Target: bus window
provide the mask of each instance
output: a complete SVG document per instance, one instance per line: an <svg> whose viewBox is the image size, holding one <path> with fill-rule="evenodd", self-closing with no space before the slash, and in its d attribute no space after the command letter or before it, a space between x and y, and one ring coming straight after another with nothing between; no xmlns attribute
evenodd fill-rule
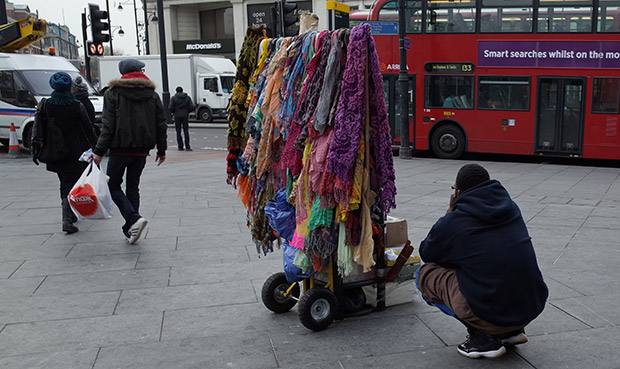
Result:
<svg viewBox="0 0 620 369"><path fill-rule="evenodd" d="M349 27L352 28L358 25L361 21L365 21L369 19L370 10L368 9L362 9L360 10L351 11L349 15Z"/></svg>
<svg viewBox="0 0 620 369"><path fill-rule="evenodd" d="M593 78L592 113L603 113L610 114L608 113L617 114L620 110L620 78Z"/></svg>
<svg viewBox="0 0 620 369"><path fill-rule="evenodd" d="M485 0L482 2L481 19L481 32L523 33L528 32L532 32L533 7L533 0L518 0L509 2L501 0Z"/></svg>
<svg viewBox="0 0 620 369"><path fill-rule="evenodd" d="M441 0L428 0L427 5L428 13L426 23L426 33L471 33L475 31L475 17L476 11L475 4L476 0L464 0L457 2L448 2Z"/></svg>
<svg viewBox="0 0 620 369"><path fill-rule="evenodd" d="M419 1L413 1L409 0L405 2L406 22L406 33L421 33L421 5ZM389 21L398 22L398 1L390 1L385 3L384 3L377 13L377 21Z"/></svg>
<svg viewBox="0 0 620 369"><path fill-rule="evenodd" d="M540 0L540 5L538 19L538 33L564 33L591 32L592 23L592 1L574 1L569 4L562 3L563 6L546 6L559 4L557 0Z"/></svg>
<svg viewBox="0 0 620 369"><path fill-rule="evenodd" d="M445 108L468 109L472 109L473 105L474 85L474 76L446 75L427 75L425 78L424 98L425 108Z"/></svg>
<svg viewBox="0 0 620 369"><path fill-rule="evenodd" d="M478 109L503 110L529 110L529 106L530 86L529 77L521 76L512 77L502 76L480 76L479 80L477 104Z"/></svg>
<svg viewBox="0 0 620 369"><path fill-rule="evenodd" d="M620 3L616 0L599 0L597 27L597 32L620 32Z"/></svg>

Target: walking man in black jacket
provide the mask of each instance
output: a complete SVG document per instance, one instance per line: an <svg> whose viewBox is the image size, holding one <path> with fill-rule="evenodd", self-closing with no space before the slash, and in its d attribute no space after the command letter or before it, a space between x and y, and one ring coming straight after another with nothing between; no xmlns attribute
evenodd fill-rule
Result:
<svg viewBox="0 0 620 369"><path fill-rule="evenodd" d="M93 151L94 162L100 164L103 154L109 149L110 155L107 166L108 183L112 198L125 220L122 230L129 243L134 244L140 237L148 222L139 213L140 200L139 187L140 177L151 149L157 146L156 161L158 166L164 162L167 145L167 125L161 100L155 89L155 85L142 71L145 64L135 59L123 59L119 64L121 78L110 81L109 86L104 95L104 104L102 120L103 125L101 134ZM126 172L126 191L122 192L121 185Z"/></svg>
<svg viewBox="0 0 620 369"><path fill-rule="evenodd" d="M471 358L486 357L493 358L503 355L506 351L505 347L528 342L523 328L543 311L549 293L538 266L532 243L520 211L504 187L496 180L491 180L487 171L479 164L467 164L459 170L447 214L436 222L420 246L420 256L425 263L418 271L416 282L425 302L437 307L447 314L456 318L468 328L468 339L457 347L458 353Z"/></svg>
<svg viewBox="0 0 620 369"><path fill-rule="evenodd" d="M187 150L188 151L192 151L190 144L190 141L188 127L188 115L194 110L194 106L190 97L187 93L183 93L183 87L179 86L176 89L176 94L170 99L169 108L170 112L174 114L175 125L177 138L178 148L179 151ZM185 141L185 149L184 147L181 133L181 129L183 130Z"/></svg>

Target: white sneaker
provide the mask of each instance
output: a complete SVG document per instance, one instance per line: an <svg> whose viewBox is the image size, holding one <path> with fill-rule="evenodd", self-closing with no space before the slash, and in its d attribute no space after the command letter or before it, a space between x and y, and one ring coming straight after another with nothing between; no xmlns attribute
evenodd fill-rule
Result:
<svg viewBox="0 0 620 369"><path fill-rule="evenodd" d="M512 346L521 344L529 342L527 337L523 331L519 331L521 332L512 332L516 334L514 334L507 337L501 339L502 344L506 346Z"/></svg>
<svg viewBox="0 0 620 369"><path fill-rule="evenodd" d="M131 226L128 232L130 237L126 240L131 244L135 244L137 242L146 226L148 222L146 219L141 217Z"/></svg>

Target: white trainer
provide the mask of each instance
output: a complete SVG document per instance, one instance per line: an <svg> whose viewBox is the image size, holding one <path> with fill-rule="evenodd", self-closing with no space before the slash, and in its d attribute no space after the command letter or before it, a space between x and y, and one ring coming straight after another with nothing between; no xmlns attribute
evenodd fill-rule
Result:
<svg viewBox="0 0 620 369"><path fill-rule="evenodd" d="M131 226L128 232L129 234L128 242L131 244L135 244L137 242L145 228L148 222L146 219L141 217Z"/></svg>

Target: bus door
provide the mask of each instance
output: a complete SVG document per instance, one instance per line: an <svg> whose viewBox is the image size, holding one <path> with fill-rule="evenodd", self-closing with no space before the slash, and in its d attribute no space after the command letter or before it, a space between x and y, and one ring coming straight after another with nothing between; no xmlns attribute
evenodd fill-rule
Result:
<svg viewBox="0 0 620 369"><path fill-rule="evenodd" d="M553 77L539 77L538 81L536 135L535 149L536 153L580 155L582 151L586 78L582 77L559 78Z"/></svg>
<svg viewBox="0 0 620 369"><path fill-rule="evenodd" d="M393 145L400 145L401 128L400 117L400 88L398 80L398 75L390 74L383 74L383 85L386 104ZM409 120L410 124L409 129L410 143L413 143L413 125L415 102L415 75L408 75L409 83L409 100L408 104L409 108Z"/></svg>

